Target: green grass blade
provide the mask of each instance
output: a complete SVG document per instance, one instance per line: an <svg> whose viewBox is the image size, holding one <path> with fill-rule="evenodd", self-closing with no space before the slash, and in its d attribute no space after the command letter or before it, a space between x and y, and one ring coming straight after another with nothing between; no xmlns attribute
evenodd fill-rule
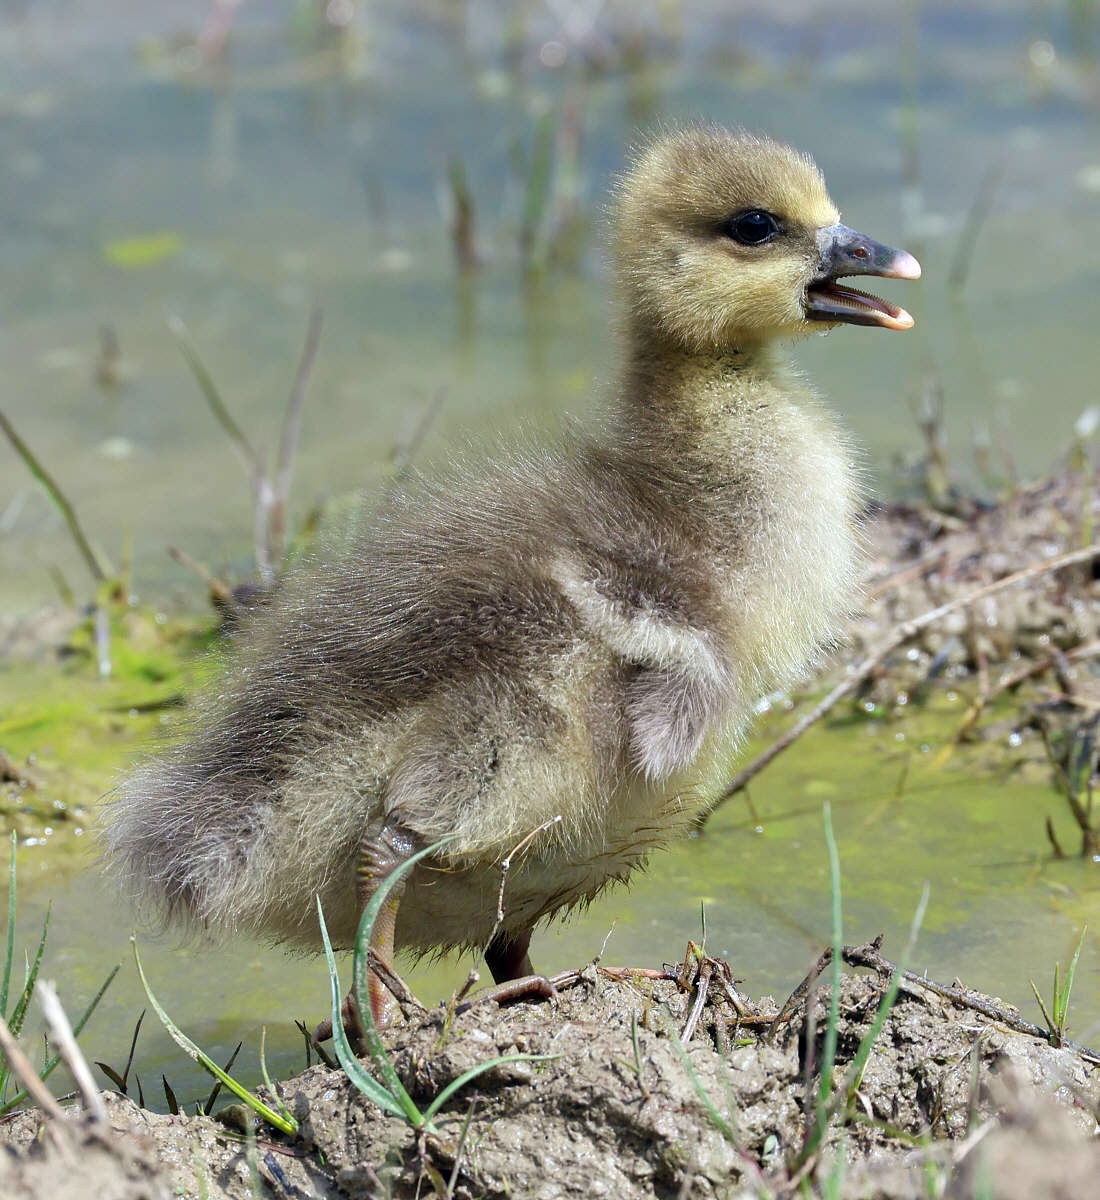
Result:
<svg viewBox="0 0 1100 1200"><path fill-rule="evenodd" d="M385 1111L419 1125L423 1116L409 1098L409 1103L415 1113L415 1117L392 1095L365 1070L351 1049L343 1025L341 992L336 964L319 897L317 901L318 916L330 977L332 1024L333 1042L340 1065L354 1086Z"/></svg>
<svg viewBox="0 0 1100 1200"><path fill-rule="evenodd" d="M19 1107L28 1097L28 1092L24 1089L17 1093L10 1099L4 1099L0 1105L0 1119Z"/></svg>
<svg viewBox="0 0 1100 1200"><path fill-rule="evenodd" d="M827 1107L831 1091L838 1035L841 976L841 962L843 947L843 924L839 854L831 820L831 807L827 802L823 808L824 833L828 854L830 877L832 957L830 975L830 1006L824 1041L815 1124L815 1137L819 1140L823 1136L828 1119Z"/></svg>
<svg viewBox="0 0 1100 1200"><path fill-rule="evenodd" d="M874 1022L862 1039L848 1071L841 1095L845 1100L860 1080L872 1049L896 1000L902 977L913 954L929 901L930 887L926 881L912 921L906 944L896 964L888 985L879 1003Z"/></svg>
<svg viewBox="0 0 1100 1200"><path fill-rule="evenodd" d="M73 1024L72 1030L74 1037L80 1034L97 1007L105 993L121 969L121 963L114 966L81 1015Z"/></svg>
<svg viewBox="0 0 1100 1200"><path fill-rule="evenodd" d="M9 992L14 955L14 947L16 912L16 856L17 836L13 830L10 839L11 847L9 873L8 921L3 975L0 984L0 1014L6 1017Z"/></svg>
<svg viewBox="0 0 1100 1200"><path fill-rule="evenodd" d="M375 1026L369 1001L368 982L370 973L369 948L376 919L396 885L422 859L437 852L454 838L450 835L413 855L390 874L378 887L365 908L358 927L353 960L353 988L360 1015L365 1041L382 1085L402 1106L411 1122L418 1124L424 1120L395 1071Z"/></svg>
<svg viewBox="0 0 1100 1200"><path fill-rule="evenodd" d="M6 1015L10 983L14 957L14 946L16 907L16 858L17 836L13 830L10 836L11 847L9 878L8 922L6 940L6 949L0 995L0 1015ZM0 1112L4 1111L3 1107L11 1077L10 1070L5 1062L0 1068Z"/></svg>
<svg viewBox="0 0 1100 1200"><path fill-rule="evenodd" d="M266 1061L266 1026L261 1026L261 1033L259 1054L261 1075L265 1085L279 1106L279 1110L289 1121L294 1119L275 1087L271 1079Z"/></svg>
<svg viewBox="0 0 1100 1200"><path fill-rule="evenodd" d="M1088 928L1087 923L1083 927L1065 974L1064 984L1056 999L1060 1025L1064 1028L1075 976Z"/></svg>
<svg viewBox="0 0 1100 1200"><path fill-rule="evenodd" d="M520 234L520 244L525 264L529 265L540 258L545 249L544 243L546 216L551 194L556 118L552 110L539 115L536 123L531 156L528 168L523 218Z"/></svg>
<svg viewBox="0 0 1100 1200"><path fill-rule="evenodd" d="M843 1186L846 1169L846 1142L842 1136L836 1148L836 1157L822 1194L824 1200L841 1200L843 1192Z"/></svg>
<svg viewBox="0 0 1100 1200"><path fill-rule="evenodd" d="M79 1018L73 1025L72 1030L74 1037L78 1036L97 1007L106 991L119 972L121 964L117 964L112 969ZM11 1111L29 1097L27 1091L22 1090L10 1099L0 1103L0 1118ZM62 1059L57 1055L47 1061L39 1077L44 1081L50 1076Z"/></svg>
<svg viewBox="0 0 1100 1200"><path fill-rule="evenodd" d="M176 1026L152 991L145 975L138 951L136 937L131 937L135 962L141 983L151 1006L166 1030L179 1047L191 1058L202 1066L239 1099L275 1128L288 1135L297 1133L297 1122L287 1118L272 1109L237 1081L230 1076Z"/></svg>
<svg viewBox="0 0 1100 1200"><path fill-rule="evenodd" d="M37 979L47 937L52 908L52 901L48 906L39 943L34 957L28 969L26 981L20 997L13 1010L9 1026L16 1037L21 1032L32 993Z"/></svg>
<svg viewBox="0 0 1100 1200"><path fill-rule="evenodd" d="M54 478L15 429L2 410L0 410L0 428L28 469L43 487L62 516L70 533L94 580L99 584L114 576L114 570L101 553L95 551L84 533L73 506Z"/></svg>
<svg viewBox="0 0 1100 1200"><path fill-rule="evenodd" d="M549 1061L559 1056L524 1054L516 1054L502 1057L476 1065L465 1072L445 1087L430 1104L423 1115L426 1123L430 1121L453 1095L474 1078L499 1065L521 1061Z"/></svg>

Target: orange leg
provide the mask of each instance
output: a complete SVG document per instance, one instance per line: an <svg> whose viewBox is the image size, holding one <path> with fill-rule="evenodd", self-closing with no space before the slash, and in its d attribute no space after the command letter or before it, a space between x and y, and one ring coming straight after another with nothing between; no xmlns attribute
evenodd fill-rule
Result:
<svg viewBox="0 0 1100 1200"><path fill-rule="evenodd" d="M416 838L400 826L383 825L372 827L365 833L360 845L357 868L357 895L360 911L364 909L380 885L419 848ZM395 945L396 919L405 885L404 876L391 891L375 921L369 948L385 966L392 971ZM383 1026L389 1022L391 1011L388 991L376 973L372 970L367 984L372 1016L377 1026Z"/></svg>
<svg viewBox="0 0 1100 1200"><path fill-rule="evenodd" d="M363 911L379 886L419 848L413 836L399 826L382 825L369 828L362 838L358 853L356 888L359 911ZM405 886L404 878L396 884L376 918L370 942L370 951L392 972L397 913ZM383 1027L389 1023L392 1009L389 992L373 969L368 976L368 995L372 1017L376 1026ZM350 989L342 1007L342 1021L349 1041L357 1054L365 1051L361 1020L353 989ZM332 1019L326 1019L315 1030L312 1039L317 1044L332 1037Z"/></svg>

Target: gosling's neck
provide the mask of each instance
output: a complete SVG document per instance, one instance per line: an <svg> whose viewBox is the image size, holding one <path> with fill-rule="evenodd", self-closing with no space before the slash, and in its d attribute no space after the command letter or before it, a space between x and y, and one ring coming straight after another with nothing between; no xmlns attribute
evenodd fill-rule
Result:
<svg viewBox="0 0 1100 1200"><path fill-rule="evenodd" d="M812 650L832 635L834 618L843 607L858 569L854 524L861 493L847 436L775 349L775 342L695 353L646 336L634 339L623 367L618 444L634 479L650 482L666 506L670 494L683 531L704 551L699 560L710 564L721 583L730 624L724 627L747 678L757 677L763 690L796 676Z"/></svg>
<svg viewBox="0 0 1100 1200"><path fill-rule="evenodd" d="M619 389L619 437L639 451L651 448L657 458L728 457L729 440L744 434L746 426L759 427L762 407L773 405L783 394L787 364L771 342L745 342L741 345L693 351L644 326L632 325L627 332Z"/></svg>

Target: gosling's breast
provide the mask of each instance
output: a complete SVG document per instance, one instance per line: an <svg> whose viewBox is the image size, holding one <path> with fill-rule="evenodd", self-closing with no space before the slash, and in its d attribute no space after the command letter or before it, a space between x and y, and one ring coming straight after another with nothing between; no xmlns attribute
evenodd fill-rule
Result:
<svg viewBox="0 0 1100 1200"><path fill-rule="evenodd" d="M767 427L758 440L769 456L765 462L749 451L741 464L743 485L738 511L731 515L731 553L724 564L728 622L726 632L731 660L738 664L742 694L750 706L768 691L795 683L839 632L856 590L861 555L856 522L862 491L849 438L828 413L808 394L797 405L793 399L779 399L766 407Z"/></svg>

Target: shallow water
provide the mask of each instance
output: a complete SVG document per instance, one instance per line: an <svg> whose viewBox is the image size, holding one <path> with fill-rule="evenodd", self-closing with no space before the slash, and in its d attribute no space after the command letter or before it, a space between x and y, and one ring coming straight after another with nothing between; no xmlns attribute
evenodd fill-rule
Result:
<svg viewBox="0 0 1100 1200"><path fill-rule="evenodd" d="M117 563L130 537L137 590L165 602L202 603L200 585L163 552L173 544L233 575L248 569L250 516L246 483L167 331L166 317L182 315L238 419L263 447L273 446L311 304L322 304L326 320L296 470L296 517L321 497L381 487L440 388L447 393L420 457L587 406L610 377L606 274L597 227L581 238L576 264L524 281L516 249L525 186L508 166L515 142L530 155L539 114L575 100L584 114L575 181L581 211L595 213L635 131L658 117L742 121L814 152L849 223L919 254L926 270L921 285L882 285L919 318L905 338L852 328L799 346L796 357L850 421L880 489L902 488L893 460L918 450L912 398L942 388L951 458L960 475L993 484L1011 465L1024 476L1048 466L1097 392L1092 313L1100 265L1097 27L1074 31L1062 6L830 4L827 19L800 5L680 4L577 6L573 45L543 3L511 6L380 3L360 6L349 38L319 40L303 7L256 0L238 9L229 64L194 67L195 5L100 3L92 16L63 1L0 14L0 161L6 188L0 229L2 406L70 493L90 533ZM1098 885L1092 864L1044 863L1043 816L1056 805L1049 790L932 769L918 750L902 799L892 801L904 748L887 725L816 734L752 787L762 832L738 801L706 833L656 859L651 873L534 946L538 966L554 971L595 955L614 921L608 961L650 963L679 954L706 903L710 947L729 956L750 992L790 990L829 933L821 801L832 801L843 863L848 938L859 941L883 930L898 951L925 878L933 894L917 960L941 980L956 975L1032 1009L1027 978L1047 992L1054 959L1066 959L1083 919L1097 927ZM145 964L162 1000L198 1041L225 1055L240 1037L249 1042L242 1076L254 1079L258 1026L267 1023L273 1071L302 1063L290 1016L319 1019L328 987L320 964L245 945L182 955L146 937ZM58 874L46 853L24 850L20 937L30 938L50 895L57 914L46 966L73 1010L126 947L130 919L93 875ZM17 460L0 446L0 612L23 612L54 598L53 565L85 596L85 576L55 513ZM468 283L455 278L442 198L450 156L463 158L477 207L481 271ZM85 1037L90 1055L121 1066L141 998L129 963ZM138 1062L149 1096L163 1069L182 1099L206 1088L148 1021ZM1000 175L961 298L946 285L969 210L991 169ZM1079 1037L1100 1024L1100 955L1091 939L1082 957L1073 1012ZM100 326L109 325L120 343L117 387L96 384ZM416 987L432 1000L461 983L467 966L415 970ZM971 454L975 436L993 443L984 462ZM581 42L599 65L578 70Z"/></svg>
<svg viewBox="0 0 1100 1200"><path fill-rule="evenodd" d="M751 996L772 993L783 1001L830 938L828 862L822 827L822 804L829 802L841 858L845 941L858 942L886 933L885 954L900 955L926 880L931 897L912 965L944 983L956 977L1019 1006L1027 1018L1042 1023L1028 987L1029 978L1048 996L1055 961L1068 962L1083 923L1100 923L1100 883L1093 862L1048 862L1043 822L1048 812L1069 844L1069 822L1049 788L933 764L939 733L954 727L959 704L945 699L924 723L927 741L913 745L918 724L863 720L814 732L752 784L752 813L743 799L734 800L711 821L704 834L659 853L630 889L609 892L584 913L537 933L531 952L538 969L550 972L580 965L604 949L603 962L650 966L675 959L701 934L700 905L705 910L708 950L727 959ZM303 1043L292 1022L303 1018L311 1028L326 1013L328 979L321 961L241 941L212 948L174 946L169 939L142 933L139 941L145 970L158 997L189 1035L223 1062L242 1039L239 1078L257 1082L260 1028L266 1026L268 1063L276 1077L304 1066ZM35 940L49 899L55 914L43 974L59 981L70 1010L78 1013L115 960L124 968L81 1040L90 1056L122 1069L136 1016L145 1007L127 938L135 920L92 871L59 870L47 849L25 847L20 853L20 940ZM176 1050L150 1014L142 1031L137 1062L147 1100L163 1108L158 1076L163 1070L179 1099L202 1099L210 1089L205 1077ZM1072 1037L1094 1044L1100 1040L1100 947L1090 935L1081 957L1070 1017ZM462 984L472 961L463 959L414 966L405 973L425 1003L436 1003ZM756 745L784 726L785 712L765 720Z"/></svg>
<svg viewBox="0 0 1100 1200"><path fill-rule="evenodd" d="M830 4L827 18L805 6L689 4L577 4L571 44L546 4L363 4L344 40L317 37L307 7L258 1L239 8L226 61L195 67L196 8L185 3L96 5L94 17L70 1L0 14L0 157L7 195L0 227L0 344L5 410L70 493L92 536L116 562L132 537L137 587L147 595L196 597L196 580L163 553L172 544L229 571L246 569L251 543L247 486L227 440L210 417L165 325L169 314L183 317L240 423L265 450L273 447L311 303L322 304L326 322L297 463L296 517L322 496L378 486L440 388L447 394L420 457L564 411L583 412L611 374L599 208L632 136L658 118L735 120L791 140L817 155L848 223L915 250L926 265L921 285L882 284L920 320L912 335L843 328L796 351L867 448L869 474L886 489L898 487L892 457L917 450L913 398L942 389L951 456L963 476L1043 470L1068 440L1073 421L1095 398L1091 312L1100 262L1100 175L1095 20L1075 33L1064 12L1021 2L953 5ZM562 152L556 179L595 225L581 236L574 266L525 283L516 248L527 183L508 165L517 153L530 157L539 113L548 112L565 142L567 101L581 112L576 160ZM53 508L5 448L0 469L0 610L24 610L57 594L48 568L58 564L79 595L85 576ZM455 280L445 210L447 164L453 155L464 162L476 206L482 269L468 285ZM991 170L1001 173L960 300L946 286L967 212ZM98 386L100 327L116 335L122 360L107 363L119 386ZM569 52L562 68L541 66L548 53ZM972 441L991 446L975 466Z"/></svg>

